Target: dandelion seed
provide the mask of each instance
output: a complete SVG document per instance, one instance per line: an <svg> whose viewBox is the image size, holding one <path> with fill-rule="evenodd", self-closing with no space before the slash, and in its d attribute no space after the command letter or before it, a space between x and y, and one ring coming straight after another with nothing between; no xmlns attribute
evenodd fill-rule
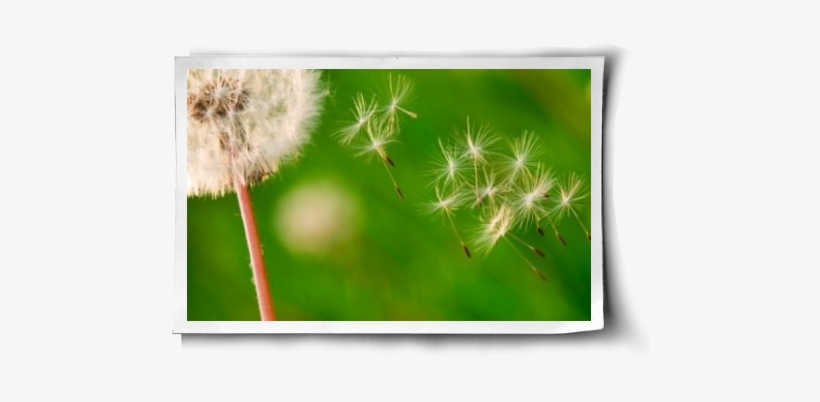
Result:
<svg viewBox="0 0 820 402"><path fill-rule="evenodd" d="M401 112L412 118L417 118L417 114L406 109L402 106L408 101L412 93L413 83L406 77L402 75L397 75L395 81L393 80L391 75L388 79L388 86L389 98L387 103L384 108L385 114L394 120L397 112Z"/></svg>
<svg viewBox="0 0 820 402"><path fill-rule="evenodd" d="M348 145L359 135L374 116L377 106L373 99L367 100L362 93L358 93L354 98L354 106L352 111L354 115L354 121L336 133L335 135L342 145Z"/></svg>
<svg viewBox="0 0 820 402"><path fill-rule="evenodd" d="M536 275L541 279L545 281L548 280L546 276L542 271L535 267L535 265L524 256L525 255L508 240L507 241L508 245L522 258L535 275Z"/></svg>
<svg viewBox="0 0 820 402"><path fill-rule="evenodd" d="M398 76L395 81L390 77L388 84L388 96L387 103L382 106L377 105L373 98L368 99L361 93L357 94L353 101L354 106L352 110L354 119L335 134L341 145L352 145L357 151L357 156L366 156L369 160L374 156L378 156L384 166L398 196L403 199L403 194L390 169L396 166L394 160L387 152L387 146L396 141L396 137L399 133L398 112L406 114L411 117L416 118L416 114L406 109L402 105L411 97L412 82L403 76Z"/></svg>
<svg viewBox="0 0 820 402"><path fill-rule="evenodd" d="M467 245L466 244L462 244L462 248L464 252L468 258L471 258L471 253Z"/></svg>
<svg viewBox="0 0 820 402"><path fill-rule="evenodd" d="M525 247L540 257L545 257L546 255L538 248L526 242L517 236L512 233L509 233L510 237L512 238Z"/></svg>
<svg viewBox="0 0 820 402"><path fill-rule="evenodd" d="M482 200L479 188L479 167L488 163L489 147L499 139L485 126L476 127L471 124L468 116L465 130L461 135L463 142L463 149L462 157L466 158L472 162L473 168L473 178L476 201L477 205Z"/></svg>
<svg viewBox="0 0 820 402"><path fill-rule="evenodd" d="M507 239L508 234L514 240L528 249L540 257L546 256L541 250L527 243L510 232L514 225L514 216L512 208L505 204L503 204L489 214L485 216L477 238L477 241L480 247L488 252L495 246L500 239L504 239L510 246L525 262L532 271L541 279L546 280L546 276L538 269L534 265L514 244Z"/></svg>
<svg viewBox="0 0 820 402"><path fill-rule="evenodd" d="M429 204L429 211L432 213L440 213L449 216L453 216L455 211L464 204L465 200L464 195L456 191L451 191L447 194L441 191L437 185L435 189L436 200Z"/></svg>
<svg viewBox="0 0 820 402"><path fill-rule="evenodd" d="M559 242L564 246L568 245L565 240L558 230L551 216L550 212L548 212L543 216L548 222L550 226L553 230L554 234ZM539 225L537 229L543 237L543 230Z"/></svg>
<svg viewBox="0 0 820 402"><path fill-rule="evenodd" d="M565 240L561 234L557 231L555 231L556 238L562 243L562 245L566 246L567 244Z"/></svg>
<svg viewBox="0 0 820 402"><path fill-rule="evenodd" d="M537 138L533 132L525 131L521 136L513 140L511 146L512 156L504 156L504 166L505 170L508 174L509 180L513 181L518 178L521 174L527 174L529 170L537 167L537 163L535 159L540 153L540 149L537 142Z"/></svg>
<svg viewBox="0 0 820 402"><path fill-rule="evenodd" d="M544 234L538 223L547 215L548 210L545 204L544 194L548 193L552 187L554 182L553 176L550 170L544 168L541 164L536 164L534 172L528 172L521 176L521 181L520 185L516 187L513 198L513 204L516 214L519 217L518 221L522 227L526 227L535 224L540 235Z"/></svg>
<svg viewBox="0 0 820 402"><path fill-rule="evenodd" d="M353 146L358 150L357 156L365 156L370 160L374 155L378 158L394 167L396 165L386 152L387 145L395 142L395 133L389 126L383 118L373 118L368 120L364 126L364 130L365 135L363 139Z"/></svg>
<svg viewBox="0 0 820 402"><path fill-rule="evenodd" d="M381 160L394 166L395 165L389 157L386 150L386 146L396 141L391 136L389 132L378 129L374 130L371 124L368 124L366 130L368 139L366 141L362 142L355 147L358 151L357 156L366 156L369 160L374 156L378 156Z"/></svg>
<svg viewBox="0 0 820 402"><path fill-rule="evenodd" d="M489 128L485 126L477 126L471 125L468 117L466 129L462 134L462 138L464 142L464 149L463 156L473 161L476 166L487 164L490 148L499 138L491 132Z"/></svg>
<svg viewBox="0 0 820 402"><path fill-rule="evenodd" d="M540 151L535 133L526 130L509 144L511 152L507 155L499 155L493 148L499 137L487 127L474 125L468 117L466 128L456 133L457 141L452 145L439 140L439 154L436 158L432 184L435 188L437 200L429 206L429 210L440 212L447 216L456 235L461 239L453 221L450 206L454 199L442 196L442 188L457 193L478 212L479 225L474 235L474 243L479 251L490 252L501 239L510 245L522 258L530 269L542 280L547 280L547 276L532 263L532 255L526 256L523 248L538 257L546 257L546 252L516 235L515 230L524 227L534 228L542 238L546 231L541 225L545 219L562 245L566 244L555 223L556 219L571 215L578 217L576 201L582 195L573 189L571 197L571 209L566 209L556 199L555 194L558 181L550 170L537 161ZM470 255L465 247L465 254Z"/></svg>
<svg viewBox="0 0 820 402"><path fill-rule="evenodd" d="M590 234L585 225L581 220L579 214L581 201L588 197L589 193L585 191L583 179L573 173L558 183L558 195L554 212L558 219L571 215L575 218L584 231L588 240L591 238Z"/></svg>
<svg viewBox="0 0 820 402"><path fill-rule="evenodd" d="M549 211L543 216L548 222L553 231L556 238L563 246L566 246L567 244L565 240L558 230L551 216L551 214ZM539 224L537 229L540 235L543 236L543 230Z"/></svg>
<svg viewBox="0 0 820 402"><path fill-rule="evenodd" d="M484 179L479 186L476 191L478 195L475 205L479 205L487 201L490 206L495 206L507 189L498 180L497 176L492 172L488 173L484 169Z"/></svg>
<svg viewBox="0 0 820 402"><path fill-rule="evenodd" d="M446 217L458 240L465 254L466 254L469 259L471 256L470 250L457 229L453 219L454 213L465 201L465 197L457 191L453 191L444 197L438 185L435 190L436 192L436 200L429 205L429 212L434 213L441 213Z"/></svg>
<svg viewBox="0 0 820 402"><path fill-rule="evenodd" d="M376 121L371 121L366 124L367 141L357 147L359 151L357 155L362 156L367 156L370 160L375 154L381 160L399 198L404 199L403 194L395 178L390 170L391 167L396 167L393 159L387 154L386 147L389 143L395 142L394 133L386 123L384 119L376 119Z"/></svg>
<svg viewBox="0 0 820 402"><path fill-rule="evenodd" d="M441 154L434 163L435 167L434 173L435 175L435 184L450 185L455 185L463 179L464 169L465 168L464 161L460 156L454 146L450 145L446 145L439 139L438 141Z"/></svg>
<svg viewBox="0 0 820 402"><path fill-rule="evenodd" d="M482 218L482 223L476 241L480 248L488 252L497 244L498 240L502 238L512 229L514 216L512 208L505 204L503 204L498 207L493 209Z"/></svg>

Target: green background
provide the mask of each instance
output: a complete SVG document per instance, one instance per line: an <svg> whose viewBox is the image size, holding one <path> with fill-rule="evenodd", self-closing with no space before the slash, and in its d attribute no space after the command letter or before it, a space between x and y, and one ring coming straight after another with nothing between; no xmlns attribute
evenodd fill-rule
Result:
<svg viewBox="0 0 820 402"><path fill-rule="evenodd" d="M487 125L509 139L528 129L538 134L543 151L540 160L559 174L575 172L590 180L590 70L324 70L321 77L330 91L318 126L297 162L284 166L279 174L251 190L278 320L590 320L591 264L590 244L574 220L563 220L558 227L569 245L563 246L548 232L540 238L534 230L517 230L515 234L546 252L546 258L526 256L551 279L545 282L537 278L508 243L501 241L488 253L466 258L446 220L423 213L424 204L434 199L429 173L438 150L437 138L452 138L457 130L464 130L467 117L474 123ZM188 321L259 320L259 316L242 223L235 193L218 198L188 198L187 292ZM352 240L318 255L295 253L284 244L276 227L277 211L286 195L295 189L329 181L353 197L359 212ZM402 118L399 142L387 148L397 167L391 169L406 198L399 200L380 161L357 157L353 149L339 144L331 135L351 119L352 98L358 91L366 95L385 93L389 74L402 73L414 83L413 97L405 106L418 114L418 119ZM473 212L463 208L456 213L456 223L465 236L477 223ZM589 198L583 204L585 224L589 225Z"/></svg>

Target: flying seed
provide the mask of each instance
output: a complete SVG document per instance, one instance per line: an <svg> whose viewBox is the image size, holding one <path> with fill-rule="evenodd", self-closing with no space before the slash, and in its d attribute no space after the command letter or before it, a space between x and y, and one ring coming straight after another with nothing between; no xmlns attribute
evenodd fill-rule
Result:
<svg viewBox="0 0 820 402"><path fill-rule="evenodd" d="M535 247L532 247L531 250L536 254L541 257L545 257L546 255L539 249Z"/></svg>
<svg viewBox="0 0 820 402"><path fill-rule="evenodd" d="M390 164L391 167L395 167L393 160L388 156L386 154L384 158L387 163Z"/></svg>
<svg viewBox="0 0 820 402"><path fill-rule="evenodd" d="M395 186L395 189L400 199L403 199L403 194L401 190L398 186Z"/></svg>
<svg viewBox="0 0 820 402"><path fill-rule="evenodd" d="M467 245L462 243L462 246L463 250L468 258L471 258L471 254Z"/></svg>
<svg viewBox="0 0 820 402"><path fill-rule="evenodd" d="M544 236L544 232L542 228L542 226L541 228L539 224L536 229L537 229L537 233L542 237Z"/></svg>

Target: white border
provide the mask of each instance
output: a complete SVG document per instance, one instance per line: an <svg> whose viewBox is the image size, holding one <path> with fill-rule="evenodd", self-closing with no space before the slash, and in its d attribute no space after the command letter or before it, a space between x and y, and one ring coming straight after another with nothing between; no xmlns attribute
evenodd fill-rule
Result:
<svg viewBox="0 0 820 402"><path fill-rule="evenodd" d="M175 272L175 320L172 333L375 333L434 334L534 334L565 333L598 330L604 327L602 212L602 114L604 57L502 57L427 58L407 57L374 58L278 57L197 56L193 57L176 57L175 62L176 152L176 249ZM186 123L187 119L186 102L187 69L275 69L279 68L346 69L362 68L375 69L591 69L591 150L592 154L591 183L592 282L591 303L591 321L278 321L274 322L250 321L187 321L187 243L186 162Z"/></svg>

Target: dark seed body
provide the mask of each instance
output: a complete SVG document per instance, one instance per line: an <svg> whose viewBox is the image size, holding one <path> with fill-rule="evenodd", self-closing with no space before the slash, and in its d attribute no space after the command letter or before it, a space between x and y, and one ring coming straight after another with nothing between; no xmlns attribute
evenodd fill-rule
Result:
<svg viewBox="0 0 820 402"><path fill-rule="evenodd" d="M567 244L565 240L560 233L556 232L556 236L558 240L562 243L562 245L566 246Z"/></svg>
<svg viewBox="0 0 820 402"><path fill-rule="evenodd" d="M542 237L544 236L544 232L542 228L539 225L537 228L537 233Z"/></svg>
<svg viewBox="0 0 820 402"><path fill-rule="evenodd" d="M534 272L538 277L545 281L548 281L547 277L540 271L536 269Z"/></svg>
<svg viewBox="0 0 820 402"><path fill-rule="evenodd" d="M403 199L403 194L401 190L397 185L395 188L395 189L400 199Z"/></svg>
<svg viewBox="0 0 820 402"><path fill-rule="evenodd" d="M539 249L535 247L532 247L532 251L537 255L541 257L545 257L545 254Z"/></svg>
<svg viewBox="0 0 820 402"><path fill-rule="evenodd" d="M471 258L471 254L467 245L466 244L462 244L462 247L464 252L468 258Z"/></svg>

